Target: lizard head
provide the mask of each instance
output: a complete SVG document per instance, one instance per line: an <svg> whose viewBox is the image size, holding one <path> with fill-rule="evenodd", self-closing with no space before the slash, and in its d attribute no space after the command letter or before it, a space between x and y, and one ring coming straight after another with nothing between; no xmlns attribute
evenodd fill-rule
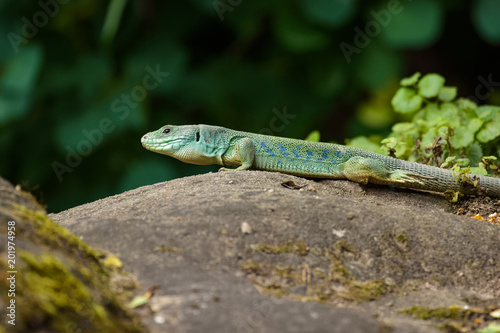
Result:
<svg viewBox="0 0 500 333"><path fill-rule="evenodd" d="M220 154L213 153L214 148L206 142L210 142L211 131L207 130L208 126L204 125L186 125L182 126L166 125L157 130L146 134L141 138L141 142L144 148L154 152L170 156L187 163L203 165L218 163ZM219 149L216 144L215 149Z"/></svg>

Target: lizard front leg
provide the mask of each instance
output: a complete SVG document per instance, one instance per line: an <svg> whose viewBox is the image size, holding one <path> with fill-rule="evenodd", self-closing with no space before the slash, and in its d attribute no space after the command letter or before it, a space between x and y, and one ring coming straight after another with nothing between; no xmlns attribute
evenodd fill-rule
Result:
<svg viewBox="0 0 500 333"><path fill-rule="evenodd" d="M253 166L255 158L255 149L253 143L251 139L247 137L243 137L237 141L234 145L230 147L222 157L223 163L231 165L240 165L235 169L231 169L223 167L219 169L219 171L242 170L248 170Z"/></svg>

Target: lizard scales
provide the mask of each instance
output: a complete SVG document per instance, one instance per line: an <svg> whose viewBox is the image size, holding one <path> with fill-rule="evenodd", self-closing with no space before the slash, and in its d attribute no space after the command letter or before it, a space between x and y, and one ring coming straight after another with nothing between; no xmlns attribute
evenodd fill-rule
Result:
<svg viewBox="0 0 500 333"><path fill-rule="evenodd" d="M364 184L370 183L441 192L452 190L467 194L477 194L500 197L500 178L471 175L467 176L477 181L477 186L459 184L450 170L402 160L352 147L329 143L315 142L257 134L208 125L186 125L182 126L166 125L155 131L145 134L140 141L146 149L173 157L187 163L203 165L218 164L223 166L222 171L229 170L225 166L232 166L239 170L253 169L280 172L300 176L316 178L347 179Z"/></svg>

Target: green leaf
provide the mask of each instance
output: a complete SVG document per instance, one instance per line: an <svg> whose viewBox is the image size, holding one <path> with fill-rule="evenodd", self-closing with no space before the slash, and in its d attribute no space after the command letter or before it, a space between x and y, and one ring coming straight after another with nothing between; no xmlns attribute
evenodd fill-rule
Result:
<svg viewBox="0 0 500 333"><path fill-rule="evenodd" d="M421 73L419 71L412 75L412 76L407 78L403 78L400 82L400 85L403 86L411 86L415 85L418 81L421 75Z"/></svg>
<svg viewBox="0 0 500 333"><path fill-rule="evenodd" d="M461 167L465 167L470 166L470 160L467 158L460 158L456 159L456 164Z"/></svg>
<svg viewBox="0 0 500 333"><path fill-rule="evenodd" d="M392 137L388 137L390 138L383 139L381 142L381 144L391 149L393 149L397 146L398 142L396 138Z"/></svg>
<svg viewBox="0 0 500 333"><path fill-rule="evenodd" d="M486 41L493 44L500 42L500 8L499 4L497 0L478 0L473 3L472 14L472 21L479 35Z"/></svg>
<svg viewBox="0 0 500 333"><path fill-rule="evenodd" d="M308 136L304 139L307 141L319 142L320 140L320 132L317 130L315 130L308 134Z"/></svg>
<svg viewBox="0 0 500 333"><path fill-rule="evenodd" d="M462 110L467 113L472 113L476 112L477 108L477 104L473 101L467 98L458 98L454 103L458 106L460 110Z"/></svg>
<svg viewBox="0 0 500 333"><path fill-rule="evenodd" d="M381 149L379 144L377 144L368 138L364 136L358 136L346 141L346 145L370 151L381 154L384 154L383 150Z"/></svg>
<svg viewBox="0 0 500 333"><path fill-rule="evenodd" d="M397 123L392 127L392 131L397 133L408 134L408 133L415 132L416 129L414 124L409 122L400 122L402 123Z"/></svg>
<svg viewBox="0 0 500 333"><path fill-rule="evenodd" d="M426 75L418 82L418 91L419 95L424 96L422 97L429 98L436 97L439 93L444 84L445 80L442 76L438 74L431 73Z"/></svg>
<svg viewBox="0 0 500 333"><path fill-rule="evenodd" d="M425 0L418 0L420 1L406 2L395 9L398 12L390 16L383 25L381 32L382 38L388 45L398 48L421 48L426 47L433 43L439 38L442 28L442 23L444 22L442 5L439 1ZM383 2L387 7L387 2ZM382 10L386 10L384 7Z"/></svg>
<svg viewBox="0 0 500 333"><path fill-rule="evenodd" d="M399 88L392 100L391 103L395 111L401 113L411 113L415 111L419 110L422 104L423 100L421 96L416 94L414 90L406 87L401 87L403 88Z"/></svg>
<svg viewBox="0 0 500 333"><path fill-rule="evenodd" d="M477 330L477 333L500 333L500 324L494 323L490 323L487 327L480 329Z"/></svg>
<svg viewBox="0 0 500 333"><path fill-rule="evenodd" d="M454 128L461 126L460 117L460 111L454 103L448 103L446 102L441 104L439 109L437 103L429 103L426 108L427 114L426 113L427 118L431 123L436 124L441 123L445 123Z"/></svg>
<svg viewBox="0 0 500 333"><path fill-rule="evenodd" d="M449 102L456 98L457 94L457 88L455 87L451 87L443 86L440 90L438 96L439 100L446 102Z"/></svg>
<svg viewBox="0 0 500 333"><path fill-rule="evenodd" d="M500 113L498 113L495 118L490 121L485 123L482 129L478 132L476 137L478 141L483 142L481 143L486 143L495 139L500 136Z"/></svg>
<svg viewBox="0 0 500 333"><path fill-rule="evenodd" d="M450 142L453 148L456 149L463 148L469 146L474 140L474 132L469 131L468 128L464 127L459 127L454 129L454 135L450 137Z"/></svg>
<svg viewBox="0 0 500 333"><path fill-rule="evenodd" d="M353 15L357 4L357 0L344 1L346 0L300 0L300 4L304 10L304 14L308 17L311 22L322 24L329 27L339 27L349 21Z"/></svg>
<svg viewBox="0 0 500 333"><path fill-rule="evenodd" d="M290 11L283 9L279 13L274 25L274 31L279 42L290 51L297 52L309 52L324 49L330 42L330 37L322 32L311 27L304 23L304 21L294 16Z"/></svg>
<svg viewBox="0 0 500 333"><path fill-rule="evenodd" d="M42 63L43 50L38 44L32 44L20 50L19 53L8 62L0 81L0 124L21 118L28 113L34 96L34 89Z"/></svg>
<svg viewBox="0 0 500 333"><path fill-rule="evenodd" d="M439 167L442 168L451 167L454 163L456 159L456 156L450 156L446 158L445 162L440 165Z"/></svg>
<svg viewBox="0 0 500 333"><path fill-rule="evenodd" d="M127 0L111 0L109 3L105 18L104 25L101 32L101 41L105 44L110 44L112 41L119 27L122 16Z"/></svg>
<svg viewBox="0 0 500 333"><path fill-rule="evenodd" d="M487 105L483 105L479 107L476 110L477 115L484 121L489 121L495 118L500 112L500 108L499 106Z"/></svg>
<svg viewBox="0 0 500 333"><path fill-rule="evenodd" d="M481 147L479 143L476 141L465 149L465 154L468 158L470 161L470 165L473 166L477 166L481 161L482 155L483 157L483 152Z"/></svg>
<svg viewBox="0 0 500 333"><path fill-rule="evenodd" d="M484 122L484 121L478 118L472 118L467 126L467 127L470 132L475 133L480 129Z"/></svg>
<svg viewBox="0 0 500 333"><path fill-rule="evenodd" d="M472 174L486 176L488 175L488 173L486 169L482 167L471 167L469 173Z"/></svg>
<svg viewBox="0 0 500 333"><path fill-rule="evenodd" d="M393 137L389 137L381 140L381 145L379 149L384 152L390 152L395 150L395 154L397 158L401 158L406 159L411 153L411 148L409 148L414 146L412 138L408 135L406 139L399 137L400 138Z"/></svg>

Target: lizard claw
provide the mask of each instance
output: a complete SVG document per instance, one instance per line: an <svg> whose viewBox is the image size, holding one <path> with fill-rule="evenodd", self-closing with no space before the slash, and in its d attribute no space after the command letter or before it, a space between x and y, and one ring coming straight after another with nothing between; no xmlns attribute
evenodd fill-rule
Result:
<svg viewBox="0 0 500 333"><path fill-rule="evenodd" d="M419 179L435 179L432 177L428 177L419 175L414 173L398 170L391 172L390 179L393 181L399 183L406 183L424 185L425 183Z"/></svg>

